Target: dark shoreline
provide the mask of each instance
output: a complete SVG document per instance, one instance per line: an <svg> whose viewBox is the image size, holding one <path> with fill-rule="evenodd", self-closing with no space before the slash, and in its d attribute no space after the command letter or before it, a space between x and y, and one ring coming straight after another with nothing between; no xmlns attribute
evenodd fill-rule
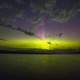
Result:
<svg viewBox="0 0 80 80"><path fill-rule="evenodd" d="M0 48L0 54L80 54L80 48L74 49L57 49L53 50L39 49L31 49L19 48L15 49L17 48Z"/></svg>

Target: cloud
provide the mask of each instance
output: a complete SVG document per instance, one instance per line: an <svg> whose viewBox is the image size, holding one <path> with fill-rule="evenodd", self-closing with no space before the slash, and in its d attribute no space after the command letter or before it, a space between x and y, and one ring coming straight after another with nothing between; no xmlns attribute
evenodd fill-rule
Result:
<svg viewBox="0 0 80 80"><path fill-rule="evenodd" d="M10 0L8 1L5 0L4 2L0 7L0 16L1 20L3 18L5 23L6 21L7 23L8 19L12 19L13 21L13 18L17 19L21 19L23 20L24 18L29 19L33 20L32 21L32 26L34 27L42 21L40 20L44 20L42 19L46 17L44 16L48 16L52 21L54 21L62 23L69 21L73 16L75 16L80 13L80 0L15 0L11 2Z"/></svg>
<svg viewBox="0 0 80 80"><path fill-rule="evenodd" d="M42 17L46 15L49 16L50 19L54 21L60 22L64 23L62 22L67 22L69 20L74 16L78 14L80 11L80 0L13 0L15 1L10 2L12 1L4 1L4 3L0 5L0 16L2 16L8 19L9 17L13 18L13 17L17 18L24 19L24 16L27 16L26 20L27 19L32 19L35 24L39 22L45 17Z"/></svg>
<svg viewBox="0 0 80 80"><path fill-rule="evenodd" d="M66 9L59 11L55 11L54 13L49 15L50 16L52 20L63 23L63 22L67 22L69 20L74 16L77 14L75 10L64 10Z"/></svg>
<svg viewBox="0 0 80 80"><path fill-rule="evenodd" d="M79 11L80 13L80 0L75 1L77 0L70 1L68 0L67 4L66 2L65 4L65 0L64 1L62 0L61 1L59 4L59 0L48 0L44 1L46 0L42 0L35 3L34 1L32 4L31 4L33 12L40 12L42 14L48 15L51 19L52 20L59 22L65 22L69 20L74 16L78 14ZM64 4L64 6L61 5Z"/></svg>
<svg viewBox="0 0 80 80"><path fill-rule="evenodd" d="M0 38L1 41L8 41L6 39Z"/></svg>
<svg viewBox="0 0 80 80"><path fill-rule="evenodd" d="M2 26L6 28L7 28L18 31L22 32L27 35L31 36L35 36L35 34L34 33L27 30L21 29L23 28L15 27L13 26L8 24L2 23L0 23L0 26Z"/></svg>

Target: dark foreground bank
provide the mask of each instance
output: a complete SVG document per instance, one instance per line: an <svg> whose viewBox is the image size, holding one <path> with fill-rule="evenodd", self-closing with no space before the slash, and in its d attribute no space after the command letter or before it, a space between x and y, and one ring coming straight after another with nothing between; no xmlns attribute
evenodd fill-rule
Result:
<svg viewBox="0 0 80 80"><path fill-rule="evenodd" d="M0 48L0 53L3 54L80 54L80 48L70 49L57 49L53 50L39 49L30 49L26 48L28 49L22 48Z"/></svg>

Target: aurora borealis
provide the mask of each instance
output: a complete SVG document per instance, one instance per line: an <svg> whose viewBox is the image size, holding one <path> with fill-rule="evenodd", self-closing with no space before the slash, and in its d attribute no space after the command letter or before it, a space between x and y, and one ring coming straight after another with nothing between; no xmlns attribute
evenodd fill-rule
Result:
<svg viewBox="0 0 80 80"><path fill-rule="evenodd" d="M60 80L80 80L80 0L0 0L0 80L45 80L55 80L59 79ZM28 52L28 48L30 51L31 52ZM10 51L11 49L11 52L7 52Z"/></svg>
<svg viewBox="0 0 80 80"><path fill-rule="evenodd" d="M1 0L0 3L0 46L6 46L10 47L15 46L17 48L21 47L22 48L35 48L48 49L49 45L48 42L51 41L51 43L55 43L50 45L50 46L54 46L53 49L56 47L56 43L57 42L58 47L60 44L61 46L59 46L64 48L67 46L68 48L73 45L79 47L80 41L80 36L79 38L80 32L80 14L79 16L80 10L80 1L78 0L60 0L62 1L56 0L12 0L14 1L6 0ZM35 46L31 47L33 46L31 45L37 45ZM39 38L40 40L40 41L38 40ZM56 40L56 42L54 41ZM71 41L71 45L70 43Z"/></svg>
<svg viewBox="0 0 80 80"><path fill-rule="evenodd" d="M12 0L14 1L8 0L0 0L0 25L1 23L0 28L0 38L23 38L28 36L26 35L22 32L17 30L10 29L9 27L7 28L8 25L12 25L15 28L19 27L20 28L27 30L34 33L35 35L39 35L39 37L43 37L45 32L46 35L45 36L49 37L49 36L53 37L59 34L59 33L63 33L65 38L72 39L79 39L80 41L80 36L79 38L80 32L80 14L79 16L80 10L80 2L79 0L75 1L77 0L59 0L61 1L57 0ZM4 26L3 28L4 24L6 24L5 28Z"/></svg>

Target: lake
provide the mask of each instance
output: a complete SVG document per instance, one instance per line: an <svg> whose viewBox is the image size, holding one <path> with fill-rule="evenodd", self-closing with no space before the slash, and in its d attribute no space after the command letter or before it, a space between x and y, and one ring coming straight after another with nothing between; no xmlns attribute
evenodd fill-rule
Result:
<svg viewBox="0 0 80 80"><path fill-rule="evenodd" d="M28 80L27 79L31 80L30 79L42 80L42 79L46 80L49 79L51 80L59 78L59 79L62 78L60 79L65 78L67 80L69 80L69 76L71 80L72 78L78 80L80 73L80 56L79 54L75 55L77 54L72 55L62 54L58 55L60 54L47 55L49 54L42 54L44 55L38 54L39 55L35 54L29 54L31 55L27 54L0 54L0 78L3 79L9 79L13 80L17 79L21 80L20 79Z"/></svg>

